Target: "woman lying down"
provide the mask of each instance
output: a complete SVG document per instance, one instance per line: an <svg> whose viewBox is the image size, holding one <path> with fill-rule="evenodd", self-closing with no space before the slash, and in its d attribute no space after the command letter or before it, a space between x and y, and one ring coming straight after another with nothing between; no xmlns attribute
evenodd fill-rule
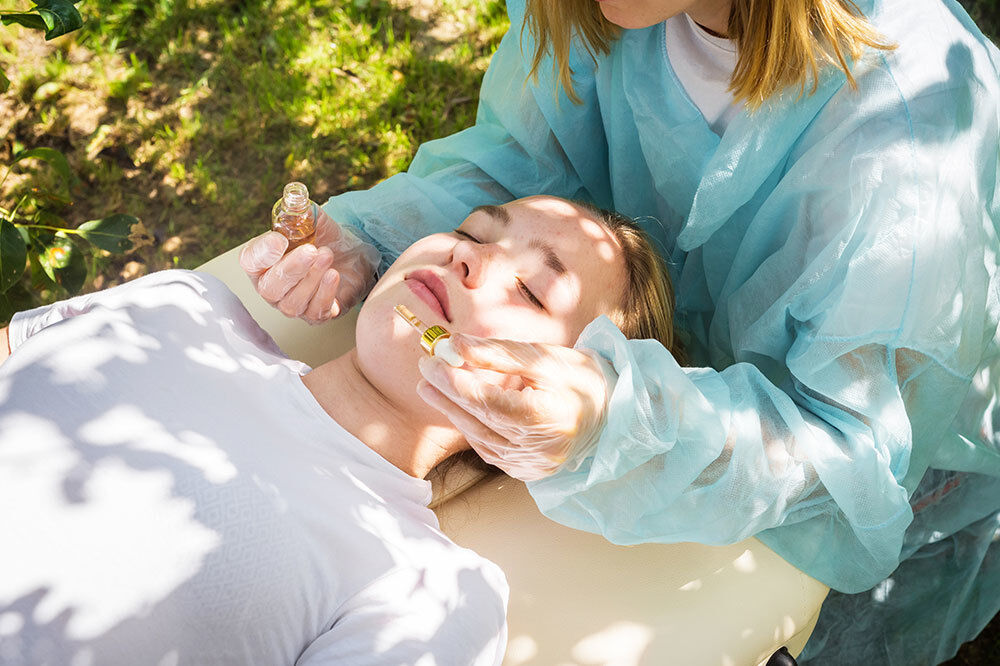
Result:
<svg viewBox="0 0 1000 666"><path fill-rule="evenodd" d="M393 310L401 304L422 320L473 335L572 345L589 321L606 314L631 336L668 339L669 286L656 254L633 224L618 217L552 197L535 197L474 211L454 232L428 236L409 247L379 281L359 313L355 350L313 369L285 357L222 282L197 272L167 271L15 316L8 329L11 353L0 372L0 664L497 664L505 651L505 576L494 564L453 543L438 528L426 475L436 464L469 446L448 421L418 397L419 334ZM461 353L461 335L452 344Z"/></svg>

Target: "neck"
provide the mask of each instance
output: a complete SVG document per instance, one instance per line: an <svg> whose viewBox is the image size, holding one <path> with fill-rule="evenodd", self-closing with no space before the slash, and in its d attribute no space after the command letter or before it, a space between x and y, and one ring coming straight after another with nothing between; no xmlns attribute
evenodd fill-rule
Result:
<svg viewBox="0 0 1000 666"><path fill-rule="evenodd" d="M369 381L358 363L357 352L353 350L312 370L303 377L304 384L324 410L342 427L398 468L414 477L424 478L435 465L454 453L466 447L464 439L453 428L431 422L428 416L431 409L421 410L393 400Z"/></svg>
<svg viewBox="0 0 1000 666"><path fill-rule="evenodd" d="M697 4L697 6L688 9L687 13L695 23L712 34L719 37L728 37L728 26L732 5L732 0L708 0Z"/></svg>

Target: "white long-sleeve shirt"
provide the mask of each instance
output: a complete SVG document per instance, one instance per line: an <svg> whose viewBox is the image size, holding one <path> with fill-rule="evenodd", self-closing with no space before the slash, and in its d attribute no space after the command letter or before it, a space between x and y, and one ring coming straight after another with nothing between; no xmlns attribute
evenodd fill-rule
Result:
<svg viewBox="0 0 1000 666"><path fill-rule="evenodd" d="M221 282L202 274L172 270L16 316L9 329L13 353L0 370L0 664L274 664L497 664L505 648L506 581L498 567L444 537L430 508L430 483L405 474L343 429L326 414L300 380L307 367L286 358Z"/></svg>

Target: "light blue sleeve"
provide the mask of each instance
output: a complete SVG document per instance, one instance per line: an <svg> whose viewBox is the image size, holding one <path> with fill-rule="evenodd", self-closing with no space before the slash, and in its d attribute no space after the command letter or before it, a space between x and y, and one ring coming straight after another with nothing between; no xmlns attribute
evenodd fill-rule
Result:
<svg viewBox="0 0 1000 666"><path fill-rule="evenodd" d="M779 137L783 124L772 123L775 134L740 143L703 179L735 180L766 161L756 152L781 143L792 148L776 158L784 174L734 213L728 222L690 248L679 284L679 301L706 313L703 328L692 332L705 368L681 368L663 348L648 341L628 341L605 319L592 323L577 342L609 359L620 374L610 399L606 426L594 452L575 470L564 469L528 486L542 512L557 521L625 545L649 541L731 543L755 534L793 564L841 591L863 591L886 577L906 554L907 530L915 518L909 499L929 467L1000 477L996 418L1000 305L997 87L996 50L952 46L948 59L931 60L919 49L904 49L869 64L856 93L845 86L797 137ZM936 523L961 526L990 507L954 503Z"/></svg>
<svg viewBox="0 0 1000 666"><path fill-rule="evenodd" d="M528 485L542 512L559 523L604 535L611 542L627 545L649 542L733 543L781 524L804 523L811 533L802 537L812 560L799 566L823 580L821 571L848 568L881 579L895 567L910 516L906 489L901 485L909 442L874 430L826 396L814 394L790 377L782 386L770 381L753 363L735 363L721 372L708 368L683 368L656 342L627 340L607 319L592 323L577 342L611 360L619 376L611 397L606 425L596 449L577 471L566 470Z"/></svg>
<svg viewBox="0 0 1000 666"><path fill-rule="evenodd" d="M606 151L599 111L596 104L573 105L562 92L555 96L550 60L541 65L538 85L527 79L526 55L534 52L529 30L521 31L524 1L512 0L507 5L512 25L492 59L482 85L475 126L453 135L421 145L408 171L391 177L368 190L346 193L333 197L322 207L334 220L358 229L362 237L374 243L383 254L382 272L395 257L416 240L427 234L453 230L475 206L508 202L516 198L543 193L570 198L607 198ZM593 61L585 54L573 53L578 92L585 97L593 94ZM589 172L582 174L570 163L580 156Z"/></svg>

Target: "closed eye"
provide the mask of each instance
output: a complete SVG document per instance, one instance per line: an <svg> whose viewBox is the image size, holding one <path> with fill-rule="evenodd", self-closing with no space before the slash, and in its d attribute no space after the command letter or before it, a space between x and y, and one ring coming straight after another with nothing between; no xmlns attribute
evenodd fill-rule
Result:
<svg viewBox="0 0 1000 666"><path fill-rule="evenodd" d="M542 310L546 310L544 306L541 302L531 291L523 281L519 278L515 278L518 288L528 301L532 303L536 307Z"/></svg>
<svg viewBox="0 0 1000 666"><path fill-rule="evenodd" d="M473 242L478 244L482 244L482 241L463 230L459 229L455 229L454 233L467 239Z"/></svg>
<svg viewBox="0 0 1000 666"><path fill-rule="evenodd" d="M515 276L517 287L523 296L535 307L545 311L545 307L542 303L532 292L524 282L520 278ZM482 241L462 229L455 229L454 233L476 244L482 244Z"/></svg>

